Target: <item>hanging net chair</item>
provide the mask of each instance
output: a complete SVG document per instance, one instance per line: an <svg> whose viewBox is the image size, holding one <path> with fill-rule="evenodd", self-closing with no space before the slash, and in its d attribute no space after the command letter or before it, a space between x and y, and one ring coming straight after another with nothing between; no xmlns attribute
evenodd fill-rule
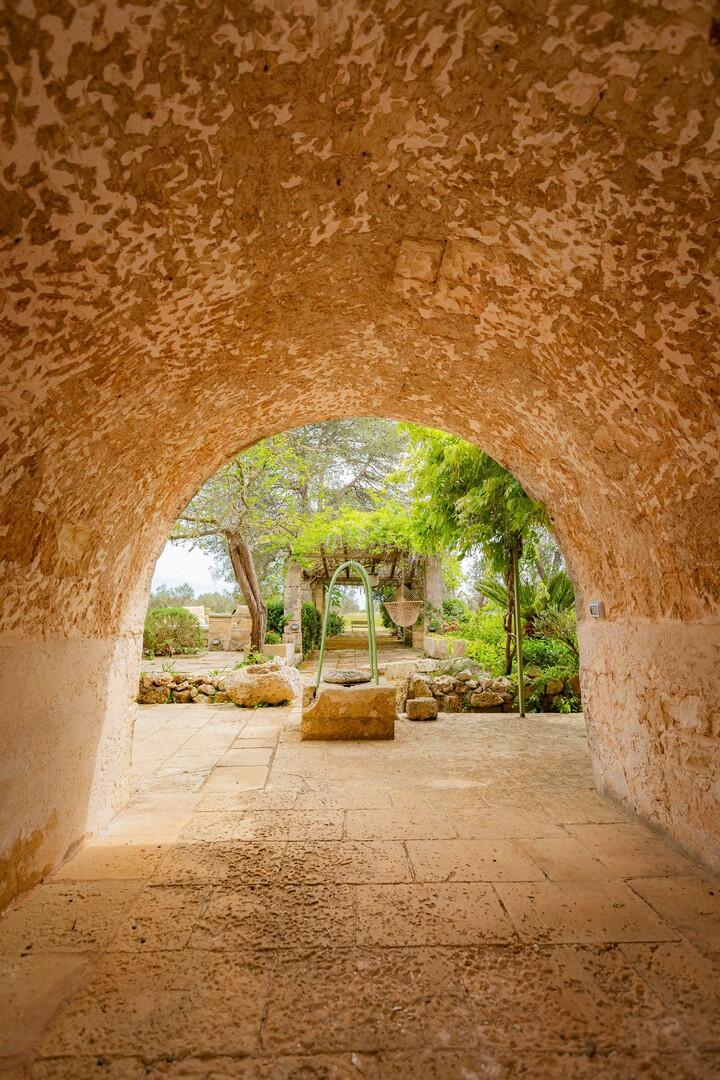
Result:
<svg viewBox="0 0 720 1080"><path fill-rule="evenodd" d="M423 605L423 601L412 599L406 596L404 585L400 585L394 601L386 602L384 606L393 623L399 627L408 628L414 625L418 619Z"/></svg>

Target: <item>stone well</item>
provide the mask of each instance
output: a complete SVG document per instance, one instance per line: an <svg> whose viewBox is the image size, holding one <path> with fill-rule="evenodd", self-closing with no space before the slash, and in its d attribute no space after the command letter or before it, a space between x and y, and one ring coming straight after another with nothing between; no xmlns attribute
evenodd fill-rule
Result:
<svg viewBox="0 0 720 1080"><path fill-rule="evenodd" d="M394 686L382 681L378 684L370 683L348 686L341 686L322 683L312 701L303 708L301 723L301 739L307 740L393 740L396 715L396 694Z"/></svg>

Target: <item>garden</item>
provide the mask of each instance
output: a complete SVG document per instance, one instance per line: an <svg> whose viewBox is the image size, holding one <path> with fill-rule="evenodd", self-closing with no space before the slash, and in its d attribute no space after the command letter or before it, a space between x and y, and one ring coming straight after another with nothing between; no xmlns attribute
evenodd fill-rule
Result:
<svg viewBox="0 0 720 1080"><path fill-rule="evenodd" d="M282 644L289 618L282 593L284 568L289 561L307 567L318 551L401 550L411 559L440 556L444 594L436 605L425 600L420 619L429 655L470 662L474 673L507 680L515 703L518 695L518 637L524 669L525 705L528 711L577 712L581 707L574 590L544 507L526 494L518 480L479 448L444 432L386 420L360 419L313 425L269 438L238 455L203 486L180 517L169 541L190 544L205 552L228 583L227 591L212 594L213 611L247 610L248 656ZM182 656L200 652L207 646L207 635L192 608L200 599L188 585L159 588L151 595L143 644L145 657ZM329 596L329 636L367 626L362 612L354 610L341 589ZM311 655L320 645L323 618L315 603L305 597L300 608L301 652ZM395 591L381 582L375 584L375 603L384 627L393 627L385 605Z"/></svg>

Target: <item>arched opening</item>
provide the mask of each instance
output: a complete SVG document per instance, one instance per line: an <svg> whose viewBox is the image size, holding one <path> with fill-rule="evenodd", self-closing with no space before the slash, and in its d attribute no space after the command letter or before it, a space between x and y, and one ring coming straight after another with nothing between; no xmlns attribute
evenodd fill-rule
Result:
<svg viewBox="0 0 720 1080"><path fill-rule="evenodd" d="M43 879L125 803L142 614L152 566L179 508L230 453L273 432L332 417L381 414L435 426L473 440L509 469L551 512L577 589L584 696L597 786L711 866L719 866L717 671L719 642L716 507L718 502L716 168L718 109L711 92L717 68L717 21L707 3L617 5L583 16L574 5L451 5L402 11L363 5L180 5L166 0L141 10L109 0L101 9L69 3L60 12L14 8L4 25L7 86L1 233L5 270L0 451L1 643L0 904ZM268 972L249 964L233 983L226 955L135 973L142 985L224 985L224 1000L250 999ZM452 987L443 1008L475 988L474 1031L503 978L470 973L460 989L439 957L404 960L431 998L430 983ZM385 1072L451 1075L478 1060L425 1059L414 1043L415 1058L380 1062ZM664 1003L674 995L679 977L671 942L644 973ZM358 957L341 968L313 970L316 982L362 990ZM692 952L678 927L700 893L685 880L672 894L683 963ZM22 1023L12 1022L11 1062L16 1072L30 1068ZM713 1040L674 998L695 1043L688 1069L701 1073L696 1048ZM229 1046L191 1036L179 1053L215 1056ZM632 949L604 961L606 1000ZM363 1031L351 1048L338 1037L333 1054L378 1044ZM252 1052L253 1023L231 1048L236 1056ZM73 978L74 959L56 962L57 982ZM703 957L692 970L697 985L713 982ZM556 954L545 972L567 974L570 961ZM109 957L105 977L114 986L123 962ZM389 1038L398 1054L408 1042L399 1023ZM287 982L308 989L300 959ZM587 617L591 600L604 602L605 620ZM391 987L394 972L377 961L380 982ZM60 1039L45 1054L73 1057ZM225 1026L244 1033L241 1015L233 1012ZM445 1037L426 1017L434 1049ZM272 1047L294 1053L276 1029ZM125 1059L139 1056L119 1038Z"/></svg>
<svg viewBox="0 0 720 1080"><path fill-rule="evenodd" d="M548 506L576 586L585 695L597 785L664 827L705 858L714 859L713 819L707 811L711 788L692 781L702 761L710 767L711 746L707 741L713 642L697 589L702 562L692 574L682 571L699 540L688 536L689 507L682 500L664 507L660 518L638 503L636 476L610 467L614 451L603 452L579 435L572 443L572 425L551 402L542 418L516 383L517 399L484 410L482 424L477 418L466 358L433 372L433 402L411 402L402 366L355 374L347 364L345 388L331 390L332 405L319 406L320 389L338 368L334 353L308 361L309 370L290 373L279 409L274 391L259 391L252 404L250 385L238 389L232 371L224 373L211 426L191 409L167 414L153 446L147 443L147 429L156 430L146 406L115 433L125 451L115 453L107 431L95 455L96 483L82 489L77 474L58 468L63 455L42 458L16 481L9 503L16 509L5 550L14 542L24 587L33 579L36 601L13 610L21 641L8 645L8 715L21 754L6 791L9 895L36 879L88 832L96 832L125 800L131 714L143 613L152 569L173 520L200 483L227 458L228 447L241 447L288 426L346 415L387 415L444 428L479 443L518 476L528 491ZM35 510L39 491L54 491L58 510ZM586 618L588 602L603 599L607 617L603 622ZM31 564L22 553L27 530L39 529ZM672 717L694 700L690 730ZM239 440L235 420L240 409L249 420ZM17 672L46 672L42 680L16 678Z"/></svg>

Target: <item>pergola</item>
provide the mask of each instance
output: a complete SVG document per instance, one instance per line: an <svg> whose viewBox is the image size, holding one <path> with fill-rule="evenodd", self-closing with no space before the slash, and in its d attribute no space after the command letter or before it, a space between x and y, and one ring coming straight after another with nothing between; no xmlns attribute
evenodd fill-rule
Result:
<svg viewBox="0 0 720 1080"><path fill-rule="evenodd" d="M303 581L313 585L327 584L341 563L353 560L365 567L374 585L403 584L409 591L422 582L424 558L396 545L388 545L372 548L357 548L346 545L330 548L321 545L317 551L306 554L301 564ZM358 574L348 566L341 576L340 583L353 585L361 583Z"/></svg>
<svg viewBox="0 0 720 1080"><path fill-rule="evenodd" d="M284 583L284 609L287 619L283 639L301 648L301 612L303 600L309 598L322 613L325 600L325 586L329 584L335 572L342 564L351 560L361 564L368 572L373 586L402 585L411 598L438 604L442 601L442 577L439 557L419 555L398 545L389 544L371 547L353 547L347 543L330 547L320 546L317 551L305 553L301 561L287 562ZM360 577L350 566L341 573L338 583L353 586L361 585ZM417 631L422 633L420 623Z"/></svg>

